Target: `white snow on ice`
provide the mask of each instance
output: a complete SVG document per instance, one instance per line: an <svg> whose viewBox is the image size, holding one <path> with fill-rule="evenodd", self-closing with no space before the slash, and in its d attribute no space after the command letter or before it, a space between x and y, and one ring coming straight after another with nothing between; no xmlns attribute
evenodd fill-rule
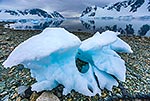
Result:
<svg viewBox="0 0 150 101"><path fill-rule="evenodd" d="M32 90L38 91L47 90L51 90L60 84L64 85L63 95L69 94L73 89L78 92L88 96L93 96L97 94L101 95L101 89L106 88L111 91L113 86L118 86L118 81L111 75L114 75L118 80L125 81L125 75L126 69L124 61L121 58L115 51L120 52L124 52L131 53L132 51L129 45L122 40L117 37L118 33L110 31L106 31L101 34L97 32L94 36L86 40L81 43L80 39L76 36L62 28L46 28L43 32L37 35L30 38L22 43L14 49L5 62L3 63L4 67L11 67L15 65L22 64L27 68L29 68L31 72L31 76L35 78L38 81L32 85ZM80 73L77 68L75 62L76 58L88 62L87 66L88 70L84 73ZM95 75L97 78L96 80Z"/></svg>

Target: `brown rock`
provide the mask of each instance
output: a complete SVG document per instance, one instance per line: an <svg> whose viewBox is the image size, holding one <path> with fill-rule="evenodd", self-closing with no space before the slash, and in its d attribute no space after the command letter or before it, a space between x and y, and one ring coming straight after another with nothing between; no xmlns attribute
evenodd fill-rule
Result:
<svg viewBox="0 0 150 101"><path fill-rule="evenodd" d="M44 92L35 100L38 101L60 101L58 97L53 94L49 92Z"/></svg>
<svg viewBox="0 0 150 101"><path fill-rule="evenodd" d="M34 91L30 97L30 101L36 101L36 99L40 96L35 92Z"/></svg>
<svg viewBox="0 0 150 101"><path fill-rule="evenodd" d="M12 97L12 99L16 98L18 95L16 92Z"/></svg>
<svg viewBox="0 0 150 101"><path fill-rule="evenodd" d="M17 101L21 101L21 97L19 97L15 100Z"/></svg>

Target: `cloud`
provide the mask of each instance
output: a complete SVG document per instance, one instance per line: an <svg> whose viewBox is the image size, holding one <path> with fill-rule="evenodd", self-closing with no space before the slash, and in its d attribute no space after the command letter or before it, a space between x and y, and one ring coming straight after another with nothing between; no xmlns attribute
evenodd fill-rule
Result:
<svg viewBox="0 0 150 101"><path fill-rule="evenodd" d="M99 6L103 6L112 2L116 2L119 0L73 0L75 1L71 0L0 0L0 9L17 9L34 8L40 8L45 10L49 12L53 11L55 10L59 12L64 16L79 16L84 9L88 6L95 5Z"/></svg>

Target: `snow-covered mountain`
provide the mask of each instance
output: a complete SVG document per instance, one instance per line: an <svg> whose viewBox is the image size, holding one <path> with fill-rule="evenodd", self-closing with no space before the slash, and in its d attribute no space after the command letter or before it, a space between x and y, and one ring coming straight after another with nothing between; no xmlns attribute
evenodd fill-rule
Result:
<svg viewBox="0 0 150 101"><path fill-rule="evenodd" d="M55 11L52 13L50 14L55 18L64 18L61 14L56 11Z"/></svg>
<svg viewBox="0 0 150 101"><path fill-rule="evenodd" d="M36 9L32 9L18 10L10 10L4 9L0 10L0 21L14 21L20 19L42 19L57 18L64 18L63 16L56 11L55 11L51 13L50 14L45 11L41 9L35 8Z"/></svg>
<svg viewBox="0 0 150 101"><path fill-rule="evenodd" d="M107 6L102 8L100 7L95 6L89 7L86 8L82 13L81 18L101 18L99 17L106 19L110 19L114 18L125 19L142 18L146 18L150 19L150 0L125 0L125 1L114 3L116 4L111 4Z"/></svg>

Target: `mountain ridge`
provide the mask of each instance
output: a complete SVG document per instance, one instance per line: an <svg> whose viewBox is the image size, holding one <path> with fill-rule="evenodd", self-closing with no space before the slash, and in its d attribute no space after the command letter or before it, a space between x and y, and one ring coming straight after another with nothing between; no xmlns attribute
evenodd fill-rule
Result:
<svg viewBox="0 0 150 101"><path fill-rule="evenodd" d="M44 19L55 18L59 18L63 19L64 18L61 14L56 11L50 12L52 13L47 13L47 12L41 9L37 8L32 8L34 9L27 9L21 10L17 10L3 9L0 10L0 18L1 20L6 19Z"/></svg>
<svg viewBox="0 0 150 101"><path fill-rule="evenodd" d="M84 18L88 17L92 18L93 17L107 17L120 18L124 16L125 18L125 16L132 19L132 18L146 16L150 16L150 0L124 0L126 1L118 2L113 4L107 5L108 6L101 8L103 7L94 6L88 7L82 12L81 16L82 18L86 17Z"/></svg>

